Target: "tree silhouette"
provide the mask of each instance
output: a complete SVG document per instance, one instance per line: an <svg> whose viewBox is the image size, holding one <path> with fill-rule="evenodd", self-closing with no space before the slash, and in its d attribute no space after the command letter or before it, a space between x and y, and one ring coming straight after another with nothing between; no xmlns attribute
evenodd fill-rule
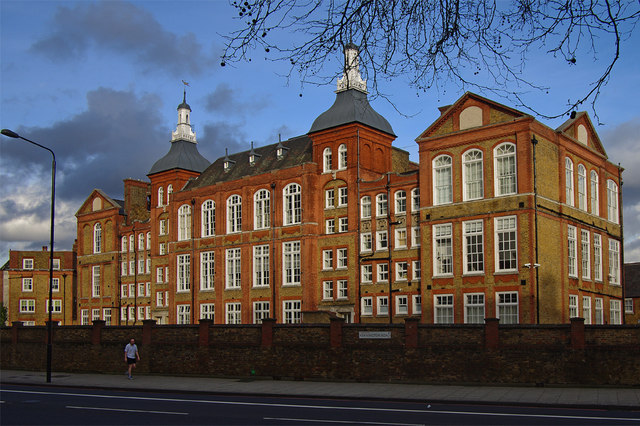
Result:
<svg viewBox="0 0 640 426"><path fill-rule="evenodd" d="M242 23L240 28L226 36L226 46L221 65L243 60L250 60L256 49L264 52L266 59L289 62L288 79L298 74L301 83L324 84L335 78L335 67L324 67L348 43L359 45L363 74L373 95L387 97L380 89L380 81L402 77L418 92L445 92L450 82L465 90L478 90L502 96L535 114L550 119L569 113L585 103L590 103L596 119L595 104L620 56L621 46L634 30L640 17L640 2L636 0L513 0L509 1L481 0L237 0L232 3ZM594 67L594 78L575 99L569 99L561 111L542 113L527 105L524 95L533 91L548 91L549 85L543 74L536 79L525 77L524 70L531 54L542 52L570 67Z"/></svg>

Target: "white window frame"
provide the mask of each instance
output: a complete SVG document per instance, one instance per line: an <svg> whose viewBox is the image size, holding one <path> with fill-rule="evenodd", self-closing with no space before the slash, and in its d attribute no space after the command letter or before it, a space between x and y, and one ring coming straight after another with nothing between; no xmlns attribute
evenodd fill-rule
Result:
<svg viewBox="0 0 640 426"><path fill-rule="evenodd" d="M32 258L23 258L23 269L28 270L33 270L34 268L34 259Z"/></svg>
<svg viewBox="0 0 640 426"><path fill-rule="evenodd" d="M462 157L463 173L463 201L468 201L482 199L484 196L484 185L483 162L483 154L481 150L477 149L472 149L465 152Z"/></svg>
<svg viewBox="0 0 640 426"><path fill-rule="evenodd" d="M332 171L332 152L331 148L328 147L323 150L323 173L327 173Z"/></svg>
<svg viewBox="0 0 640 426"><path fill-rule="evenodd" d="M418 212L420 208L420 189L418 188L413 188L411 191L411 212L414 213Z"/></svg>
<svg viewBox="0 0 640 426"><path fill-rule="evenodd" d="M284 300L283 303L283 324L297 324L301 323L302 319L302 312L301 308L302 300Z"/></svg>
<svg viewBox="0 0 640 426"><path fill-rule="evenodd" d="M270 301L254 301L253 304L253 324L261 324L262 320L270 317Z"/></svg>
<svg viewBox="0 0 640 426"><path fill-rule="evenodd" d="M188 292L190 289L190 254L182 254L178 255L177 254L176 269L177 278L176 283L176 288L177 292Z"/></svg>
<svg viewBox="0 0 640 426"><path fill-rule="evenodd" d="M417 315L422 313L422 308L421 295L412 295L412 313L413 315Z"/></svg>
<svg viewBox="0 0 640 426"><path fill-rule="evenodd" d="M382 230L384 231L376 231L376 251L387 251L388 249L388 234L386 230Z"/></svg>
<svg viewBox="0 0 640 426"><path fill-rule="evenodd" d="M504 142L497 146L493 150L493 171L494 193L496 197L502 197L508 195L513 195L518 193L518 168L516 152L516 145L511 142Z"/></svg>
<svg viewBox="0 0 640 426"><path fill-rule="evenodd" d="M253 247L253 288L262 288L269 287L270 281L270 245L258 245Z"/></svg>
<svg viewBox="0 0 640 426"><path fill-rule="evenodd" d="M342 187L338 187L338 206L339 208L348 206L348 189L347 185Z"/></svg>
<svg viewBox="0 0 640 426"><path fill-rule="evenodd" d="M178 241L182 241L187 240L191 238L191 205L185 204L180 206L178 210Z"/></svg>
<svg viewBox="0 0 640 426"><path fill-rule="evenodd" d="M342 279L336 281L337 291L337 299L340 300L344 300L348 298L348 280Z"/></svg>
<svg viewBox="0 0 640 426"><path fill-rule="evenodd" d="M604 323L603 298L598 298L597 296L594 300L594 324L599 325L605 324Z"/></svg>
<svg viewBox="0 0 640 426"><path fill-rule="evenodd" d="M565 187L566 191L565 192L566 204L570 206L575 206L574 183L573 161L569 157L565 157Z"/></svg>
<svg viewBox="0 0 640 426"><path fill-rule="evenodd" d="M301 186L296 183L290 183L283 188L283 224L284 226L300 224L302 217L302 193Z"/></svg>
<svg viewBox="0 0 640 426"><path fill-rule="evenodd" d="M388 214L388 198L386 193L381 193L376 195L376 217L386 217Z"/></svg>
<svg viewBox="0 0 640 426"><path fill-rule="evenodd" d="M396 295L395 300L395 304L396 308L394 314L396 316L405 316L409 314L408 303L408 295Z"/></svg>
<svg viewBox="0 0 640 426"><path fill-rule="evenodd" d="M283 254L282 259L283 265L282 269L283 277L283 286L299 286L301 283L301 245L300 241L291 241L282 243L282 252Z"/></svg>
<svg viewBox="0 0 640 426"><path fill-rule="evenodd" d="M615 325L621 325L622 323L622 318L621 301L612 299L610 301L610 324Z"/></svg>
<svg viewBox="0 0 640 426"><path fill-rule="evenodd" d="M226 266L225 275L225 289L241 289L241 248L230 248L225 250L225 262Z"/></svg>
<svg viewBox="0 0 640 426"><path fill-rule="evenodd" d="M242 197L237 194L233 194L226 199L227 206L227 234L237 233L241 232L242 220Z"/></svg>
<svg viewBox="0 0 640 426"><path fill-rule="evenodd" d="M439 155L432 161L433 177L433 205L438 205L449 204L453 202L453 164L452 157L448 155Z"/></svg>
<svg viewBox="0 0 640 426"><path fill-rule="evenodd" d="M618 186L613 180L609 179L607 181L607 219L614 223L619 223L618 198Z"/></svg>
<svg viewBox="0 0 640 426"><path fill-rule="evenodd" d="M102 252L101 247L102 249L102 228L101 224L98 222L94 224L93 237L93 253L100 253Z"/></svg>
<svg viewBox="0 0 640 426"><path fill-rule="evenodd" d="M433 276L453 276L453 241L452 224L448 223L444 224L433 225Z"/></svg>
<svg viewBox="0 0 640 426"><path fill-rule="evenodd" d="M324 280L323 283L323 300L333 300L334 298L334 292L333 281L331 280Z"/></svg>
<svg viewBox="0 0 640 426"><path fill-rule="evenodd" d="M364 196L362 197L361 198L361 218L364 219L370 219L372 216L371 196Z"/></svg>
<svg viewBox="0 0 640 426"><path fill-rule="evenodd" d="M31 277L23 277L21 281L22 281L22 291L25 292L32 292L33 290L33 278Z"/></svg>
<svg viewBox="0 0 640 426"><path fill-rule="evenodd" d="M373 265L371 264L364 264L366 265L361 265L361 283L372 283L373 281Z"/></svg>
<svg viewBox="0 0 640 426"><path fill-rule="evenodd" d="M338 219L339 223L338 227L338 231L341 233L349 232L348 231L348 217L341 217L339 218Z"/></svg>
<svg viewBox="0 0 640 426"><path fill-rule="evenodd" d="M464 324L484 324L485 314L485 293L464 293Z"/></svg>
<svg viewBox="0 0 640 426"><path fill-rule="evenodd" d="M322 269L325 270L333 270L333 251L334 250L331 249L327 250L323 250L323 265Z"/></svg>
<svg viewBox="0 0 640 426"><path fill-rule="evenodd" d="M270 219L271 212L270 211L271 207L270 192L266 189L259 189L254 195L254 229L268 229L270 226L271 217Z"/></svg>
<svg viewBox="0 0 640 426"><path fill-rule="evenodd" d="M325 233L328 234L334 234L336 230L335 222L335 218L329 218L331 219L326 219L325 224Z"/></svg>
<svg viewBox="0 0 640 426"><path fill-rule="evenodd" d="M368 232L366 233L362 233L361 236L361 242L360 251L363 252L372 252L373 248L373 238L372 233Z"/></svg>
<svg viewBox="0 0 640 426"><path fill-rule="evenodd" d="M438 294L433 296L434 298L434 324L452 324L455 322L454 299L454 294Z"/></svg>
<svg viewBox="0 0 640 426"><path fill-rule="evenodd" d="M347 148L345 143L339 145L338 150L338 170L343 170L347 168Z"/></svg>
<svg viewBox="0 0 640 426"><path fill-rule="evenodd" d="M590 249L591 242L590 233L588 230L581 230L581 274L583 279L587 280L591 280L591 272Z"/></svg>
<svg viewBox="0 0 640 426"><path fill-rule="evenodd" d="M519 296L518 292L496 292L496 314L500 324L519 324ZM513 312L514 308L516 312Z"/></svg>
<svg viewBox="0 0 640 426"><path fill-rule="evenodd" d="M200 280L200 290L206 291L207 290L214 290L215 274L215 255L214 251L206 251L200 253L200 271L201 275ZM161 270L159 275L162 275Z"/></svg>
<svg viewBox="0 0 640 426"><path fill-rule="evenodd" d="M407 213L407 194L405 190L397 190L394 194L395 203L395 207L394 211L396 215L401 215Z"/></svg>
<svg viewBox="0 0 640 426"><path fill-rule="evenodd" d="M325 209L330 209L335 208L335 188L325 189Z"/></svg>
<svg viewBox="0 0 640 426"><path fill-rule="evenodd" d="M482 220L464 221L463 224L463 273L468 275L475 274L480 274L484 273L484 224Z"/></svg>
<svg viewBox="0 0 640 426"><path fill-rule="evenodd" d="M201 237L210 237L215 235L215 203L212 199L207 199L202 203L201 208Z"/></svg>
<svg viewBox="0 0 640 426"><path fill-rule="evenodd" d="M633 298L630 298L628 297L624 299L624 310L625 314L633 314L634 312L634 303Z"/></svg>
<svg viewBox="0 0 640 426"><path fill-rule="evenodd" d="M598 174L594 169L590 173L590 201L591 205L590 208L590 212L594 215L599 215L599 178Z"/></svg>
<svg viewBox="0 0 640 426"><path fill-rule="evenodd" d="M188 304L177 304L176 307L177 316L176 319L177 324L190 324L191 322L191 306Z"/></svg>
<svg viewBox="0 0 640 426"><path fill-rule="evenodd" d="M388 317L389 315L389 300L388 296L377 296L376 299L376 316L379 317Z"/></svg>
<svg viewBox="0 0 640 426"><path fill-rule="evenodd" d="M593 233L593 242L594 250L593 248L594 256L594 262L593 266L594 280L602 283L602 236L599 234Z"/></svg>
<svg viewBox="0 0 640 426"><path fill-rule="evenodd" d="M20 305L19 312L22 313L35 313L35 308L36 300L34 299L20 299Z"/></svg>
<svg viewBox="0 0 640 426"><path fill-rule="evenodd" d="M418 226L411 228L411 246L414 247L419 247L421 244L421 242L420 227Z"/></svg>
<svg viewBox="0 0 640 426"><path fill-rule="evenodd" d="M568 273L569 277L578 278L577 263L577 230L575 226L567 225L567 237L568 251L567 256Z"/></svg>
<svg viewBox="0 0 640 426"><path fill-rule="evenodd" d="M388 263L384 262L386 263L378 263L376 266L377 274L376 278L376 282L388 282L389 278L389 267Z"/></svg>
<svg viewBox="0 0 640 426"><path fill-rule="evenodd" d="M337 249L336 250L336 269L347 269L348 267L348 249L346 248L339 248Z"/></svg>
<svg viewBox="0 0 640 426"><path fill-rule="evenodd" d="M100 265L93 265L92 268L91 283L92 281L92 297L100 297L100 277L101 273L100 269Z"/></svg>
<svg viewBox="0 0 640 426"><path fill-rule="evenodd" d="M495 272L516 272L518 269L518 229L517 216L503 216L494 218ZM501 251L501 243L509 243L509 247L505 249L503 245ZM509 239L505 238L506 235Z"/></svg>
<svg viewBox="0 0 640 426"><path fill-rule="evenodd" d="M421 278L421 265L420 260L416 260L412 261L412 280L415 281L419 281Z"/></svg>
<svg viewBox="0 0 640 426"><path fill-rule="evenodd" d="M215 307L214 303L201 303L200 306L200 319L209 319L213 321L215 318Z"/></svg>
<svg viewBox="0 0 640 426"><path fill-rule="evenodd" d="M578 296L576 295L569 295L569 318L575 318L579 317L578 306Z"/></svg>
<svg viewBox="0 0 640 426"><path fill-rule="evenodd" d="M587 211L587 200L586 177L586 167L582 164L578 164L578 180L577 184L578 202L578 208L584 211Z"/></svg>
<svg viewBox="0 0 640 426"><path fill-rule="evenodd" d="M373 300L372 297L368 296L369 297L362 297L361 300L361 311L360 315L363 316L372 316L373 314L373 303L372 305Z"/></svg>
<svg viewBox="0 0 640 426"><path fill-rule="evenodd" d="M621 275L620 264L620 242L613 239L609 239L609 285L620 286L620 279Z"/></svg>
<svg viewBox="0 0 640 426"><path fill-rule="evenodd" d="M225 324L231 325L234 324L242 324L241 312L242 314L241 306L241 302L229 302L225 304Z"/></svg>
<svg viewBox="0 0 640 426"><path fill-rule="evenodd" d="M591 305L591 297L587 296L583 296L582 299L582 316L584 319L584 324L589 326L592 322Z"/></svg>
<svg viewBox="0 0 640 426"><path fill-rule="evenodd" d="M406 249L407 247L407 232L406 228L395 228L395 239L394 250L397 249Z"/></svg>
<svg viewBox="0 0 640 426"><path fill-rule="evenodd" d="M56 314L62 313L62 300L60 299L53 299L52 304L53 306L52 313ZM49 303L49 298L45 299L45 313L49 313L49 308L50 304Z"/></svg>
<svg viewBox="0 0 640 426"><path fill-rule="evenodd" d="M163 205L164 194L164 190L162 186L161 185L158 189L157 194L157 207L162 207Z"/></svg>

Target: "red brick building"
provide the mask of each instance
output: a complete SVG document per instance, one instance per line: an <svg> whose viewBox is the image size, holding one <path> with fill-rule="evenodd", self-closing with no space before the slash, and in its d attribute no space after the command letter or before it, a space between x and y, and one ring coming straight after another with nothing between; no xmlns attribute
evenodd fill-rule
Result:
<svg viewBox="0 0 640 426"><path fill-rule="evenodd" d="M425 323L482 323L486 317L498 317L502 323L568 323L571 317L583 316L586 323L622 323L620 172L607 158L606 153L586 113L576 113L557 129L551 129L529 115L468 92L450 106L441 108L441 116L418 137L419 163L410 162L408 153L393 146L395 135L389 122L372 108L367 99L366 83L360 78L356 46L346 46L346 74L339 80L335 103L314 120L307 135L227 155L210 163L198 153L186 96L178 107L178 122L168 154L156 162L148 174L150 183L125 180L125 201L115 201L96 189L78 212L78 299L82 323L98 318L125 324L153 318L161 323L194 323L203 317L226 324L256 323L269 316L281 323L296 323L335 314L351 322L399 322L413 316Z"/></svg>

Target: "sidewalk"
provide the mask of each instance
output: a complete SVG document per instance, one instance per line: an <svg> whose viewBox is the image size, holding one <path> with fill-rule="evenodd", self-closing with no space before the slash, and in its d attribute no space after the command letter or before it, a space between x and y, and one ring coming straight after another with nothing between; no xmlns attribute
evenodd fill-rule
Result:
<svg viewBox="0 0 640 426"><path fill-rule="evenodd" d="M51 384L46 384L46 373L9 370L1 370L0 375L0 383L5 384L23 384L49 386L73 386L93 388L160 391L257 395L270 395L300 397L336 397L370 399L418 401L429 403L459 403L464 404L491 403L505 405L515 404L522 405L580 407L611 409L633 409L640 410L640 388L589 388L543 387L466 386L374 383L296 381L259 379L224 379L218 378L139 375L129 381L125 375L95 374L53 373Z"/></svg>

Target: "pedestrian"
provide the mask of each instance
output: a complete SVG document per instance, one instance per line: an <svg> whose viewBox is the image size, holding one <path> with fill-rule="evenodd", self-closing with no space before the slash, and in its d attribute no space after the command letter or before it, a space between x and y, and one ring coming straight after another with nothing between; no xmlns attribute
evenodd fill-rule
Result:
<svg viewBox="0 0 640 426"><path fill-rule="evenodd" d="M124 351L125 361L128 365L128 372L127 372L129 380L133 380L132 373L132 369L136 367L136 361L139 361L140 359L137 346L135 343L135 339L132 338L128 344L125 347Z"/></svg>

